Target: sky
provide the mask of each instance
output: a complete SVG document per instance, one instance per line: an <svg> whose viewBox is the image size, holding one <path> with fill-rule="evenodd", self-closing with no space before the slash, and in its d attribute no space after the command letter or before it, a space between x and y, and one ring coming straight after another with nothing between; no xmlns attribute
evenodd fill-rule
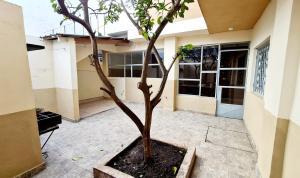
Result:
<svg viewBox="0 0 300 178"><path fill-rule="evenodd" d="M58 14L55 13L52 8L50 2L50 0L7 0L7 1L18 5L22 7L24 20L25 32L26 35L36 36L40 36L44 35L46 31L51 31L51 29L59 27L59 24L62 18L62 16Z"/></svg>
<svg viewBox="0 0 300 178"><path fill-rule="evenodd" d="M62 16L54 12L52 8L49 0L7 0L7 1L18 5L22 7L24 20L25 32L26 35L34 36L38 37L48 35L52 32L52 29L61 34L64 29L63 27L60 27L60 23L63 18ZM106 30L103 29L103 16L99 21L99 32L105 35L110 32L122 31L126 29L134 28L128 20L124 13L122 14L118 23L110 25L106 25ZM66 25L66 33L74 33L74 25L72 21L67 21L62 25ZM81 25L76 24L76 34L82 34L83 29ZM95 25L97 24L95 20L92 19L91 23ZM77 0L70 0L76 4Z"/></svg>

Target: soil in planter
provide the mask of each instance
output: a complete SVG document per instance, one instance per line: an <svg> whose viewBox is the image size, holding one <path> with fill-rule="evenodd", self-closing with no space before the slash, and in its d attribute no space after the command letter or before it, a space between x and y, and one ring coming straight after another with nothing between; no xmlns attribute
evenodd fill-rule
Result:
<svg viewBox="0 0 300 178"><path fill-rule="evenodd" d="M143 157L143 145L142 140L140 137L122 152L111 160L107 165L122 172L126 173L136 178L172 178L176 177L178 171L186 153L186 150L178 147L161 142L160 141L152 140L152 150L153 160L149 163L145 164Z"/></svg>

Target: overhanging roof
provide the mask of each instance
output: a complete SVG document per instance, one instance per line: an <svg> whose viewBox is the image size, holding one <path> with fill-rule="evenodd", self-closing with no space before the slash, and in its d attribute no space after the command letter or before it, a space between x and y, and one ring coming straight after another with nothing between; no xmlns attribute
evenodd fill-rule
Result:
<svg viewBox="0 0 300 178"><path fill-rule="evenodd" d="M28 43L26 44L27 50L27 51L31 51L45 49L45 47L40 45L37 45Z"/></svg>
<svg viewBox="0 0 300 178"><path fill-rule="evenodd" d="M255 24L262 14L264 10L270 1L271 0L198 0L202 13L206 22L209 33L215 33L224 32L232 30L236 31L239 30L245 30L252 29Z"/></svg>
<svg viewBox="0 0 300 178"><path fill-rule="evenodd" d="M59 38L60 37L65 37L74 38L76 43L84 44L89 43L90 43L90 38L88 35L84 35L68 34L64 34L56 33L58 34L49 35L41 37L45 40L55 40ZM110 44L114 44L118 46L124 46L128 45L130 42L128 39L124 38L115 37L101 36L96 36L97 42L101 43Z"/></svg>

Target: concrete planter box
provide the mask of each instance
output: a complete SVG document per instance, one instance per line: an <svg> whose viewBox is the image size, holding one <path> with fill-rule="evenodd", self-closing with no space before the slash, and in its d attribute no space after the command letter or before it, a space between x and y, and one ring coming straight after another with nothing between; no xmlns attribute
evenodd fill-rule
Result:
<svg viewBox="0 0 300 178"><path fill-rule="evenodd" d="M105 165L112 159L117 156L133 144L138 138L137 138L123 149L122 151L115 153L109 154L102 158L99 165L93 168L93 170L94 178L134 178L133 176L129 175L118 170ZM167 142L163 142L165 143L186 149L187 151L184 157L182 164L181 164L177 174L176 178L189 178L193 168L195 160L196 155L195 154L196 150L195 147L191 147L181 146L176 144L172 144ZM161 141L157 139L156 139L152 139L154 140Z"/></svg>

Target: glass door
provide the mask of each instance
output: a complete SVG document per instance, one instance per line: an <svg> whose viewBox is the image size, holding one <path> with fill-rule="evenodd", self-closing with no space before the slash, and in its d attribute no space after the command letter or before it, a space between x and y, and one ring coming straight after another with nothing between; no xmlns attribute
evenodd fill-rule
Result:
<svg viewBox="0 0 300 178"><path fill-rule="evenodd" d="M220 57L218 73L219 75L218 79L217 94L217 115L219 116L231 118L242 119L244 110L243 103L244 105L245 81L246 77L247 63L248 49L226 49L220 51Z"/></svg>

